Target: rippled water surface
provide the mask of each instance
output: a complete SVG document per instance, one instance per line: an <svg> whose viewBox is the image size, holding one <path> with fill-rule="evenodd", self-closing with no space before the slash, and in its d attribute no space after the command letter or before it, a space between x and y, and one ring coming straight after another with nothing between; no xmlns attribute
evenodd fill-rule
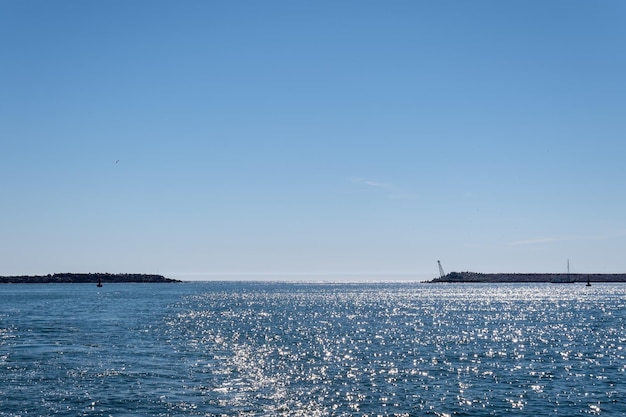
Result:
<svg viewBox="0 0 626 417"><path fill-rule="evenodd" d="M518 284L496 285L225 283L111 284L99 289L94 285L62 284L0 285L0 416L388 416L455 415L474 416L519 414L530 415L626 415L626 284Z"/></svg>

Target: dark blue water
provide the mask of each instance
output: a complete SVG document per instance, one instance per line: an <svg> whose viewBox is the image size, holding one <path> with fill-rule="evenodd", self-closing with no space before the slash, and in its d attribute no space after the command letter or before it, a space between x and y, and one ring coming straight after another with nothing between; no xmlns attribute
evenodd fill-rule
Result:
<svg viewBox="0 0 626 417"><path fill-rule="evenodd" d="M389 284L186 283L182 284L110 284L98 289L95 285L67 284L0 285L0 416L413 416L591 415L626 416L626 285L598 284L588 288L581 284L455 285Z"/></svg>

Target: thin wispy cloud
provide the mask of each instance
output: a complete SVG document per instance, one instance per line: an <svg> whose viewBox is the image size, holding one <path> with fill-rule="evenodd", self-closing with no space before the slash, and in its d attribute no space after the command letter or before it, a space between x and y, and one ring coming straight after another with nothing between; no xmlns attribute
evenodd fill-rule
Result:
<svg viewBox="0 0 626 417"><path fill-rule="evenodd" d="M393 193L388 195L388 198L396 200L410 199L414 199L416 197L415 194L407 193Z"/></svg>
<svg viewBox="0 0 626 417"><path fill-rule="evenodd" d="M572 237L542 237L538 238L523 240L513 241L508 244L512 246L531 245L543 244L557 242L562 241L577 240Z"/></svg>
<svg viewBox="0 0 626 417"><path fill-rule="evenodd" d="M543 237L510 242L509 245L513 246L528 245L536 245L552 243L556 242L577 241L604 240L622 237L626 236L626 231L619 231L617 232L604 234L592 235L579 235L559 236Z"/></svg>
<svg viewBox="0 0 626 417"><path fill-rule="evenodd" d="M366 185L371 187L389 190L393 190L395 188L392 184L381 182L369 180L359 177L351 177L350 176L349 181L354 183Z"/></svg>
<svg viewBox="0 0 626 417"><path fill-rule="evenodd" d="M367 179L360 177L349 177L348 181L375 189L386 191L387 197L391 199L410 199L415 198L415 195L411 193L407 193L395 185L390 183L378 181Z"/></svg>

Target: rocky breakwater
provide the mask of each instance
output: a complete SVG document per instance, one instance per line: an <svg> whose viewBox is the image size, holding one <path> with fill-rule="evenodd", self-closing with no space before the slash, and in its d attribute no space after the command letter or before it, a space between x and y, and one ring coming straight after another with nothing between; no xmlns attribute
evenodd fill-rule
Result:
<svg viewBox="0 0 626 417"><path fill-rule="evenodd" d="M40 275L8 276L0 276L0 283L96 283L100 281L104 284L109 283L173 283L182 281L167 278L161 275L151 274L122 274L100 273L54 273L56 274Z"/></svg>
<svg viewBox="0 0 626 417"><path fill-rule="evenodd" d="M433 279L427 282L434 283L520 283L543 282L553 283L598 282L626 282L626 274L603 274L599 273L585 274L549 273L487 273L465 272L452 272L441 277Z"/></svg>

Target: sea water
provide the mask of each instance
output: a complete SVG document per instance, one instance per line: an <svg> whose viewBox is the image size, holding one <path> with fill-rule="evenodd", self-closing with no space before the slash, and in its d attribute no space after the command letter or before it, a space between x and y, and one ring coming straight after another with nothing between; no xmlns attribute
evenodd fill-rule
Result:
<svg viewBox="0 0 626 417"><path fill-rule="evenodd" d="M101 288L85 284L8 284L0 286L0 416L403 416L608 415L626 415L626 284L481 284L335 284L208 282L173 284L106 284Z"/></svg>

